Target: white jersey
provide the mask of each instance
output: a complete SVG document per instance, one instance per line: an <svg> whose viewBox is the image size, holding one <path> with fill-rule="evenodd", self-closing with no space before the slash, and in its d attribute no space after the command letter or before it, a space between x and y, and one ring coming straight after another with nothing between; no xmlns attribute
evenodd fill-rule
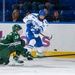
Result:
<svg viewBox="0 0 75 75"><path fill-rule="evenodd" d="M38 14L33 13L31 14L27 15L29 16L24 17L23 21L25 24L32 23L33 24L35 29L39 28L40 26L42 29L43 32L48 25L48 23L46 19L45 19L42 21L41 22L38 18Z"/></svg>

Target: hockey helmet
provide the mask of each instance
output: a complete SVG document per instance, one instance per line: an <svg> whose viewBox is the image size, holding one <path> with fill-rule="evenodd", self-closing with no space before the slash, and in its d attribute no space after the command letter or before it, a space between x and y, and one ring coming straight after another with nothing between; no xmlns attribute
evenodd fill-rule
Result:
<svg viewBox="0 0 75 75"><path fill-rule="evenodd" d="M46 16L46 12L44 10L40 10L39 12L39 16Z"/></svg>
<svg viewBox="0 0 75 75"><path fill-rule="evenodd" d="M17 30L21 30L22 28L20 25L16 24L13 26L12 27L12 31L15 32Z"/></svg>

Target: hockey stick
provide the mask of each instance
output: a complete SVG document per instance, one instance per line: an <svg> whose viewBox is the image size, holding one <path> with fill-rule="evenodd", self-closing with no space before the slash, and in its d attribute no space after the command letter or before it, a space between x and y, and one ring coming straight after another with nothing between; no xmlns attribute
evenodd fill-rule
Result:
<svg viewBox="0 0 75 75"><path fill-rule="evenodd" d="M40 34L50 41L52 39L53 35L50 36L52 37L48 37L41 33Z"/></svg>
<svg viewBox="0 0 75 75"><path fill-rule="evenodd" d="M45 56L33 57L36 58L42 58L53 57L57 57L68 56L75 56L75 54L61 54L59 55L55 55Z"/></svg>

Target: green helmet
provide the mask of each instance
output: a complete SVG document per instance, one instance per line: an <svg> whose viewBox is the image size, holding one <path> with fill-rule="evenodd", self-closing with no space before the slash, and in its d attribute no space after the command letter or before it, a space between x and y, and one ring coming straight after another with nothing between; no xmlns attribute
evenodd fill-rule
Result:
<svg viewBox="0 0 75 75"><path fill-rule="evenodd" d="M22 28L20 25L16 24L13 26L12 27L12 31L15 32L17 30L21 30Z"/></svg>

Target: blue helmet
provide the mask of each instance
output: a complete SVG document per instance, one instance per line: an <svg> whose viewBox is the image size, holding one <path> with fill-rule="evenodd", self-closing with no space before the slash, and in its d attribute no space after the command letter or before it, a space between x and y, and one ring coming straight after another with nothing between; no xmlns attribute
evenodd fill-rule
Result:
<svg viewBox="0 0 75 75"><path fill-rule="evenodd" d="M40 16L45 16L46 14L47 13L43 10L40 10L39 12L39 16L42 15Z"/></svg>

